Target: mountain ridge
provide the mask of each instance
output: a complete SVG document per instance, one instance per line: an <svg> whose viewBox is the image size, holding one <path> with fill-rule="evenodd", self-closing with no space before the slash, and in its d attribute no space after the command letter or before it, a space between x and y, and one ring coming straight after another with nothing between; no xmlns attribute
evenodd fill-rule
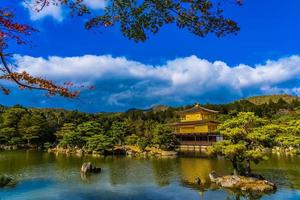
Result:
<svg viewBox="0 0 300 200"><path fill-rule="evenodd" d="M268 104L272 101L274 103L276 103L281 99L287 102L287 103L291 103L292 101L296 100L300 101L300 97L299 96L295 96L286 94L274 94L272 95L264 95L254 96L243 99L241 100L247 100L252 103L257 105Z"/></svg>

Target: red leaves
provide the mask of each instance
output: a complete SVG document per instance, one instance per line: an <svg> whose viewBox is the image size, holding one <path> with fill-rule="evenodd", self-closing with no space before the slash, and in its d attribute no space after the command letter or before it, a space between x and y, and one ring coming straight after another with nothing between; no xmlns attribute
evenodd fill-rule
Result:
<svg viewBox="0 0 300 200"><path fill-rule="evenodd" d="M72 91L67 87L63 86L59 86L53 83L52 81L37 77L34 77L27 73L28 72L22 71L24 72L12 72L3 76L2 78L5 79L14 81L18 83L20 89L32 89L45 90L47 91L49 96L58 95L65 97L71 98L75 98L79 95L79 91ZM67 86L73 86L73 83L69 82Z"/></svg>
<svg viewBox="0 0 300 200"><path fill-rule="evenodd" d="M42 78L32 76L26 72L13 72L7 64L6 61L6 57L7 57L4 53L4 49L8 47L8 41L13 40L18 44L27 44L27 40L22 37L29 36L32 32L36 32L37 30L28 25L17 22L13 13L13 12L6 8L0 9L0 53L1 61L4 67L0 69L4 75L1 76L0 79L4 79L14 81L19 87L19 89L30 89L45 90L49 96L58 95L69 98L74 98L79 95L79 91L73 91L70 89L74 84L70 82L66 82L63 86L55 85L51 80L47 80ZM38 4L42 4L42 8L50 3L48 0L37 0L36 3ZM8 89L0 85L0 90L5 94L9 94L10 92Z"/></svg>
<svg viewBox="0 0 300 200"><path fill-rule="evenodd" d="M31 34L32 32L36 32L37 30L27 25L23 24L20 23L15 20L15 17L12 11L8 9L4 8L0 10L0 44L2 49L7 47L7 41L13 39L11 40L15 40L18 44L25 44L27 40L24 40L22 36L27 36Z"/></svg>

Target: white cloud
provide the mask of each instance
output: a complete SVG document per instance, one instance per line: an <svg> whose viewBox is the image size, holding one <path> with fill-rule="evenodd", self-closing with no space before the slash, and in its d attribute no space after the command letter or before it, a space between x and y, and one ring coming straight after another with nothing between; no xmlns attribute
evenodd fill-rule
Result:
<svg viewBox="0 0 300 200"><path fill-rule="evenodd" d="M76 83L86 83L97 86L98 92L95 93L95 98L104 97L103 101L110 104L119 105L134 104L134 101L139 101L138 103L152 104L156 102L170 102L174 101L179 102L201 100L212 101L214 100L219 101L242 97L249 95L265 93L276 93L281 92L300 95L300 56L296 55L284 58L274 61L268 61L264 64L252 66L241 64L237 66L228 66L225 62L219 61L212 62L193 56L171 60L162 65L146 65L140 62L129 60L123 57L113 57L109 55L96 56L94 55L85 55L80 57L58 57L38 58L27 56L15 56L16 61L20 71L24 70L34 75L41 76L58 81L72 81ZM297 84L291 86L285 83L293 80Z"/></svg>
<svg viewBox="0 0 300 200"><path fill-rule="evenodd" d="M22 3L23 7L24 7L28 10L30 15L30 19L34 21L42 19L45 17L51 17L56 20L58 21L62 21L63 19L63 14L62 9L60 5L57 5L49 4L49 6L45 6L42 10L38 12L35 3L36 0L30 0L32 1L24 2Z"/></svg>
<svg viewBox="0 0 300 200"><path fill-rule="evenodd" d="M84 0L83 3L88 7L92 9L101 9L105 8L106 4L107 6L107 1L109 0Z"/></svg>
<svg viewBox="0 0 300 200"><path fill-rule="evenodd" d="M30 15L30 19L34 21L39 20L40 20L46 17L50 17L60 22L63 21L64 17L63 13L63 8L58 2L58 5L54 5L50 3L49 5L45 6L42 10L38 12L37 10L36 3L37 0L29 0L22 3L23 7L27 9L28 10ZM84 2L83 3L89 8L94 10L106 8L105 7L107 3L107 0L84 0Z"/></svg>

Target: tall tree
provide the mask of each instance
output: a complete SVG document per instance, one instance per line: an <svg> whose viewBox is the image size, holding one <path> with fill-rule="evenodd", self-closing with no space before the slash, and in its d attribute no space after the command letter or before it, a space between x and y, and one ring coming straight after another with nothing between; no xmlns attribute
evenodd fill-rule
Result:
<svg viewBox="0 0 300 200"><path fill-rule="evenodd" d="M265 120L256 116L251 112L241 112L235 117L226 121L222 124L218 128L224 140L215 143L208 151L212 154L218 154L223 156L227 159L231 161L235 174L251 175L251 171L250 162L257 163L266 158L266 156L264 152L264 148L272 145L267 141L270 141L270 137L269 132L265 132L265 130L261 128L264 124Z"/></svg>
<svg viewBox="0 0 300 200"><path fill-rule="evenodd" d="M111 137L114 141L116 144L120 144L120 145L124 142L125 138L129 133L129 125L127 121L121 121L123 122L118 121L114 121L116 122L113 122L109 131Z"/></svg>
<svg viewBox="0 0 300 200"><path fill-rule="evenodd" d="M83 147L85 143L84 139L82 137L78 131L77 133L76 126L77 125L70 123L65 123L63 127L58 131L57 130L56 135L59 140L59 145L63 147L72 147L70 148L79 147Z"/></svg>
<svg viewBox="0 0 300 200"><path fill-rule="evenodd" d="M18 130L18 124L23 115L27 112L26 111L24 108L18 107L13 107L9 109L7 109L2 113L0 121L1 121L0 126L0 134L3 141L3 142L13 144L20 144L22 140Z"/></svg>
<svg viewBox="0 0 300 200"><path fill-rule="evenodd" d="M114 146L114 142L112 138L106 135L102 134L96 134L98 135L94 135L88 138L87 137L87 141L86 145L87 149L95 151L106 151L113 148Z"/></svg>
<svg viewBox="0 0 300 200"><path fill-rule="evenodd" d="M154 128L153 133L152 143L159 146L159 148L166 150L173 150L178 143L178 141L175 134L173 129L169 126L164 124L159 124Z"/></svg>
<svg viewBox="0 0 300 200"><path fill-rule="evenodd" d="M93 121L88 121L83 123L79 125L78 125L76 130L81 136L81 137L87 141L88 139L89 138L95 135L102 134L105 132L101 124L97 122Z"/></svg>

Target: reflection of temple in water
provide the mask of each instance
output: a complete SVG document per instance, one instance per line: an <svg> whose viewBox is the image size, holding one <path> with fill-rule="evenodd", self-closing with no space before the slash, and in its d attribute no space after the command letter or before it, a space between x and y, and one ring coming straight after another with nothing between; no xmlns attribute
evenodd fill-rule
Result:
<svg viewBox="0 0 300 200"><path fill-rule="evenodd" d="M213 170L214 170L212 165L211 160L207 159L195 159L185 158L181 158L179 161L179 170L181 175L181 179L184 181L192 183L194 182L196 178L200 178L202 183L204 183L208 182L208 174Z"/></svg>
<svg viewBox="0 0 300 200"><path fill-rule="evenodd" d="M119 185L130 183L143 183L153 181L160 186L166 186L170 184L174 179L181 180L182 182L193 183L196 178L200 178L203 184L209 182L208 174L213 170L217 171L221 174L229 173L229 169L227 169L228 164L225 160L221 159L202 158L200 159L190 158L179 158L161 159L157 158L148 160L146 159L129 159L131 158L112 159L109 163L109 173L110 181L112 185Z"/></svg>

